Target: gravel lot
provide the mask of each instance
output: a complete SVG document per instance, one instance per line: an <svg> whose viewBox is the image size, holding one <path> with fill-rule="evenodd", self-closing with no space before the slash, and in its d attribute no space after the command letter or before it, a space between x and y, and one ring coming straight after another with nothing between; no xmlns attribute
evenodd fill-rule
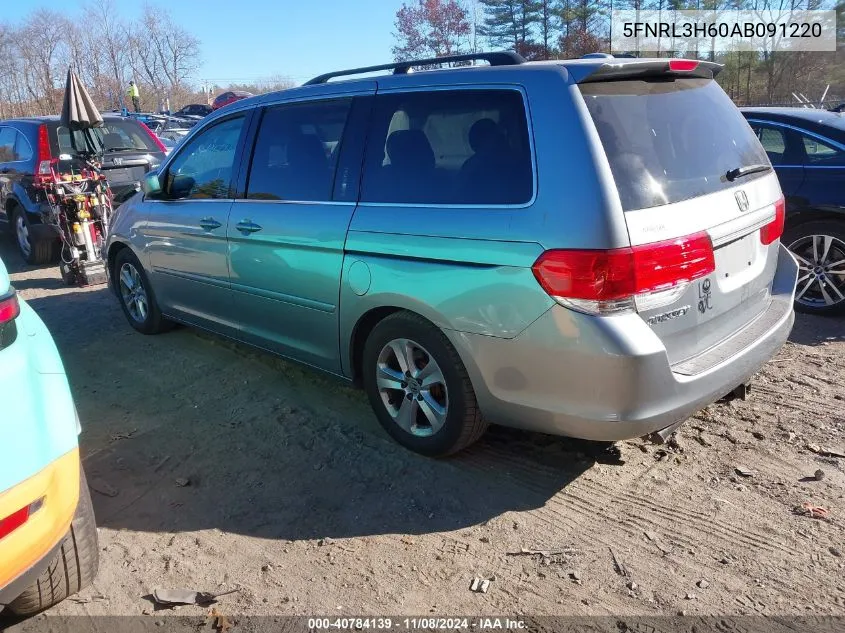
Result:
<svg viewBox="0 0 845 633"><path fill-rule="evenodd" d="M96 584L49 613L135 615L155 611L146 597L156 587L241 591L221 597L219 609L236 614L565 614L569 615L750 614L845 614L844 459L822 454L845 450L845 321L799 316L790 342L756 378L750 400L717 403L691 418L667 447L634 440L611 447L495 428L475 447L449 460L426 460L397 447L380 429L362 393L310 371L223 339L184 328L154 338L137 334L127 325L114 297L104 288L64 288L56 268L27 269L5 239L0 248L16 287L49 326L62 353L83 424L81 444L100 529L101 565ZM811 518L797 511L805 501L828 509L828 519ZM469 591L474 576L493 580L486 595ZM178 613L204 615L202 606L185 606ZM524 548L548 553L517 555Z"/></svg>

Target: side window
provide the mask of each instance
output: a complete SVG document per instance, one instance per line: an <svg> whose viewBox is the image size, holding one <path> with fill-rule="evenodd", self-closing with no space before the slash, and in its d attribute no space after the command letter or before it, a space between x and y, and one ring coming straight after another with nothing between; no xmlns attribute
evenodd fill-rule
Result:
<svg viewBox="0 0 845 633"><path fill-rule="evenodd" d="M247 198L263 200L320 201L331 200L333 182L340 146L350 109L351 99L283 105L268 108L263 115L256 139L247 186Z"/></svg>
<svg viewBox="0 0 845 633"><path fill-rule="evenodd" d="M770 127L762 126L755 124L752 126L769 158L771 163L776 166L784 163L784 157L786 150L786 138L782 130Z"/></svg>
<svg viewBox="0 0 845 633"><path fill-rule="evenodd" d="M801 137L805 152L807 165L816 165L845 166L845 153L830 145L816 138L801 133Z"/></svg>
<svg viewBox="0 0 845 633"><path fill-rule="evenodd" d="M183 147L168 168L165 189L166 197L173 199L220 199L230 197L230 190L237 147L244 124L244 116L227 120L201 132Z"/></svg>
<svg viewBox="0 0 845 633"><path fill-rule="evenodd" d="M17 131L16 136L15 148L16 160L21 161L30 161L33 157L33 151L31 145L23 134Z"/></svg>
<svg viewBox="0 0 845 633"><path fill-rule="evenodd" d="M7 127L2 127L0 130L0 162L11 162L17 160L15 154L16 132L13 128Z"/></svg>
<svg viewBox="0 0 845 633"><path fill-rule="evenodd" d="M425 204L479 204L494 205L527 203L533 195L532 161L526 116L522 95L516 90L455 90L378 95L366 153L361 200L368 202Z"/></svg>

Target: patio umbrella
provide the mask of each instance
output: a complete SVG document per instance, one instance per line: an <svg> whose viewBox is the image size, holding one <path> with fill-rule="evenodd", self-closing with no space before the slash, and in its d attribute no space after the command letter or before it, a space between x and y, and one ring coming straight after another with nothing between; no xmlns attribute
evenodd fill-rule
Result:
<svg viewBox="0 0 845 633"><path fill-rule="evenodd" d="M61 125L71 130L85 130L103 125L103 119L86 89L75 73L70 68L68 72L61 116Z"/></svg>

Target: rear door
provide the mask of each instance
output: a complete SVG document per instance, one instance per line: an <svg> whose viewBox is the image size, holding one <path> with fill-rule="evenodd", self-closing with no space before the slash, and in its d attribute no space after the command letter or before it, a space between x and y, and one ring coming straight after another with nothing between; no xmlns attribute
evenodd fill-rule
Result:
<svg viewBox="0 0 845 633"><path fill-rule="evenodd" d="M266 106L257 131L245 186L245 198L234 201L227 228L232 295L241 327L242 339L330 371L340 371L338 339L338 308L340 280L347 230L356 206L360 168L370 97L360 94Z"/></svg>
<svg viewBox="0 0 845 633"><path fill-rule="evenodd" d="M757 136L778 176L782 191L790 208L794 206L795 198L799 192L805 179L804 160L804 153L801 143L800 135L789 128L778 124L757 119L749 119L749 123Z"/></svg>
<svg viewBox="0 0 845 633"><path fill-rule="evenodd" d="M798 194L807 201L808 205L816 209L829 209L841 212L843 201L843 190L845 186L845 147L835 141L805 130L794 132L798 138L801 151L801 159L805 176L799 190Z"/></svg>
<svg viewBox="0 0 845 633"><path fill-rule="evenodd" d="M14 128L9 126L0 126L0 222L6 223L6 199L13 190L16 183L27 173L27 169L31 167L33 155L32 150L26 138Z"/></svg>
<svg viewBox="0 0 845 633"><path fill-rule="evenodd" d="M761 143L738 110L712 78L669 73L632 79L615 79L580 84L580 89L601 140L618 191L632 247L706 232L714 246L715 272L676 291L637 299L638 312L661 338L673 364L689 359L721 342L760 315L769 304L778 255L778 243L766 245L761 238L761 228L774 221L781 190ZM734 170L751 167L753 173L742 175Z"/></svg>

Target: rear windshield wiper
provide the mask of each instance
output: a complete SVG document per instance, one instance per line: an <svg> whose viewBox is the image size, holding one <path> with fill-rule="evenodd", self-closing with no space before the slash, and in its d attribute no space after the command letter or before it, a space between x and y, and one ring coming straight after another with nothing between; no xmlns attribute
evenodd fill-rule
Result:
<svg viewBox="0 0 845 633"><path fill-rule="evenodd" d="M105 152L126 151L145 151L147 150L134 147L109 147L104 150Z"/></svg>
<svg viewBox="0 0 845 633"><path fill-rule="evenodd" d="M744 166L729 170L726 174L727 181L733 181L738 178L770 170L772 166L764 164L751 164L753 165Z"/></svg>

